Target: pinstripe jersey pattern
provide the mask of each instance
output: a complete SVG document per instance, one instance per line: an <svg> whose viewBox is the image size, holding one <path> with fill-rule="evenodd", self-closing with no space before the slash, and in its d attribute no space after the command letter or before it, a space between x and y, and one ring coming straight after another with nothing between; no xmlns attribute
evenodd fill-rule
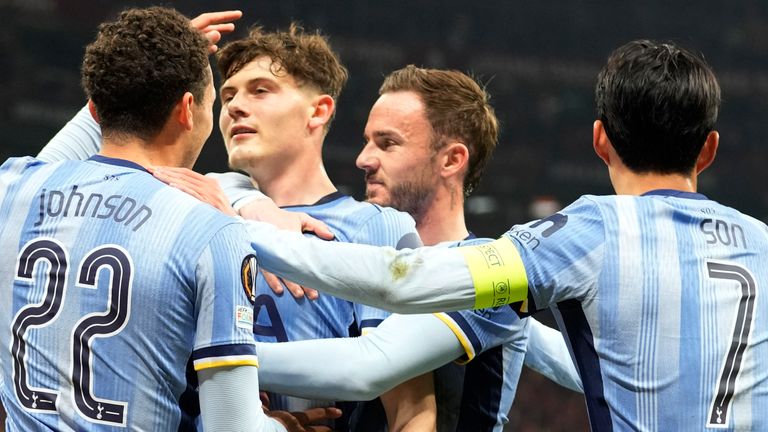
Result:
<svg viewBox="0 0 768 432"><path fill-rule="evenodd" d="M449 381L443 385L450 387L459 386L457 391L461 394L460 405L453 407L439 407L447 401L441 400L441 394L436 392L438 407L438 430L476 431L501 432L508 421L507 415L512 405L525 356L527 341L527 320L519 318L515 312L506 307L478 309L435 314L455 333L465 350L466 355L456 361L464 366L463 374L452 379L448 373L435 375L435 379L444 379ZM437 246L448 247L470 246L490 242L492 239L474 237L463 241L442 243ZM455 424L442 424L448 420L441 418L439 414L445 409L455 412ZM449 371L456 375L456 366L451 365ZM440 387L436 381L436 389Z"/></svg>
<svg viewBox="0 0 768 432"><path fill-rule="evenodd" d="M181 418L177 400L185 386L185 366L192 357L196 368L257 364L252 335L252 311L239 274L242 264L252 254L244 226L179 191L162 184L136 164L95 155L91 160L44 163L32 158L10 158L0 169L0 299L0 362L3 377L1 391L12 431L61 430L175 430Z"/></svg>
<svg viewBox="0 0 768 432"><path fill-rule="evenodd" d="M368 328L376 327L389 313L382 310L323 294L316 300L296 299L288 294L275 295L259 273L257 280L257 293L255 309L254 335L258 342L280 342L354 336ZM324 222L335 235L335 241L397 247L418 247L420 243L413 219L406 213L359 201L337 192L325 197L315 204L284 207L285 210L305 213ZM274 394L270 398L270 408L294 411L316 406L328 406L328 401L314 401Z"/></svg>
<svg viewBox="0 0 768 432"><path fill-rule="evenodd" d="M526 268L529 284L529 300L536 308L557 305L560 324L581 374L593 430L691 431L706 430L768 430L768 369L761 360L768 358L768 305L761 291L768 281L768 230L762 222L696 194L661 189L641 196L585 196L552 217L514 227L505 235L515 241Z"/></svg>

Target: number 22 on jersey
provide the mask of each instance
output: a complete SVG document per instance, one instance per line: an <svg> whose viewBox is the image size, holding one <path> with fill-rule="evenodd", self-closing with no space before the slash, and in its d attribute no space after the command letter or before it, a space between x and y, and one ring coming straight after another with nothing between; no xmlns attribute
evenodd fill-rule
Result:
<svg viewBox="0 0 768 432"><path fill-rule="evenodd" d="M116 426L125 426L127 403L99 398L92 394L93 384L93 368L91 346L94 339L112 336L120 332L129 320L133 273L133 262L128 252L118 245L102 245L88 252L79 264L76 286L87 289L97 289L99 272L103 268L110 270L109 293L108 304L105 311L87 314L78 320L71 332L70 349L70 379L73 385L72 398L79 414L89 421ZM27 357L29 333L36 331L43 331L58 318L65 302L68 289L69 258L67 249L54 238L37 238L27 243L19 254L16 277L18 281L29 283L29 288L43 286L43 297L40 302L23 306L15 316L12 323L13 384L17 401L28 411L53 414L57 412L58 390L34 387L29 384ZM35 278L35 267L47 263L49 270L40 278Z"/></svg>

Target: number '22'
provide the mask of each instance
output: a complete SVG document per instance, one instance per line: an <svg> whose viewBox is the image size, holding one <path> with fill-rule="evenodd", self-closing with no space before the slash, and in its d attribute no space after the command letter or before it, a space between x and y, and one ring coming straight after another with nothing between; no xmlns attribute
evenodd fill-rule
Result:
<svg viewBox="0 0 768 432"><path fill-rule="evenodd" d="M133 262L127 251L116 245L104 245L90 251L80 263L76 285L89 289L96 289L100 268L105 267L111 271L107 311L84 315L76 324L72 332L70 378L73 385L72 396L76 410L88 421L116 426L125 426L128 403L98 398L92 394L93 384L93 369L91 347L92 339L116 335L125 327L130 315L130 306ZM68 256L66 248L53 238L38 238L27 243L21 250L18 260L17 279L35 284L41 282L46 285L41 303L26 305L15 315L12 326L13 383L17 400L26 410L45 413L57 413L58 390L30 386L25 360L28 347L25 336L31 331L48 326L58 317L67 294ZM35 281L34 270L37 263L48 263L48 269L43 281Z"/></svg>

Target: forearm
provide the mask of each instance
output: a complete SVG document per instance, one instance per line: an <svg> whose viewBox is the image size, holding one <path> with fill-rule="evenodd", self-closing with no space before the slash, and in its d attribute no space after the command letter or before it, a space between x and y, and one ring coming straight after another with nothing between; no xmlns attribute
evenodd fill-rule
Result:
<svg viewBox="0 0 768 432"><path fill-rule="evenodd" d="M525 359L525 365L559 384L576 392L583 392L582 383L561 333L529 317L530 323L528 327L529 337Z"/></svg>
<svg viewBox="0 0 768 432"><path fill-rule="evenodd" d="M270 418L264 413L259 396L259 384L257 368L253 366L241 366L239 367L213 368L199 371L198 375L200 383L199 392L202 419L205 430L214 431L238 431L249 430L261 432L285 432L286 428L274 419Z"/></svg>
<svg viewBox="0 0 768 432"><path fill-rule="evenodd" d="M347 400L370 400L411 378L421 375L457 358L464 353L462 346L451 330L433 315L393 315L385 320L378 328L365 336L354 338L325 339L283 343L256 344L260 362L260 380L262 388L273 392L314 399ZM307 366L308 359L323 359L319 367ZM431 343L424 344L425 339Z"/></svg>
<svg viewBox="0 0 768 432"><path fill-rule="evenodd" d="M437 426L437 410L432 371L400 384L380 397L386 413L390 432L427 431L434 431Z"/></svg>
<svg viewBox="0 0 768 432"><path fill-rule="evenodd" d="M428 248L395 250L364 245L335 242L325 242L307 239L300 235L276 230L269 225L253 223L248 225L251 232L252 244L257 251L260 266L282 277L345 299L401 313L419 313L468 309L476 307L475 287L463 255L458 249Z"/></svg>
<svg viewBox="0 0 768 432"><path fill-rule="evenodd" d="M87 106L85 106L55 135L39 153L37 157L42 160L49 162L65 160L84 160L100 151L102 140L101 130L99 125L93 118Z"/></svg>

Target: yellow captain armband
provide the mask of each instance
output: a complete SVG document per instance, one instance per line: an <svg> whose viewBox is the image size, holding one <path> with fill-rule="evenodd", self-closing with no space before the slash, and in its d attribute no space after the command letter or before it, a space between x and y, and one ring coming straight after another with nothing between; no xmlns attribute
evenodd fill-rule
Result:
<svg viewBox="0 0 768 432"><path fill-rule="evenodd" d="M463 254L472 278L475 289L475 302L474 309L496 307L526 300L528 293L528 284L527 277L521 257L510 239L505 236L490 243L474 246L458 248Z"/></svg>

